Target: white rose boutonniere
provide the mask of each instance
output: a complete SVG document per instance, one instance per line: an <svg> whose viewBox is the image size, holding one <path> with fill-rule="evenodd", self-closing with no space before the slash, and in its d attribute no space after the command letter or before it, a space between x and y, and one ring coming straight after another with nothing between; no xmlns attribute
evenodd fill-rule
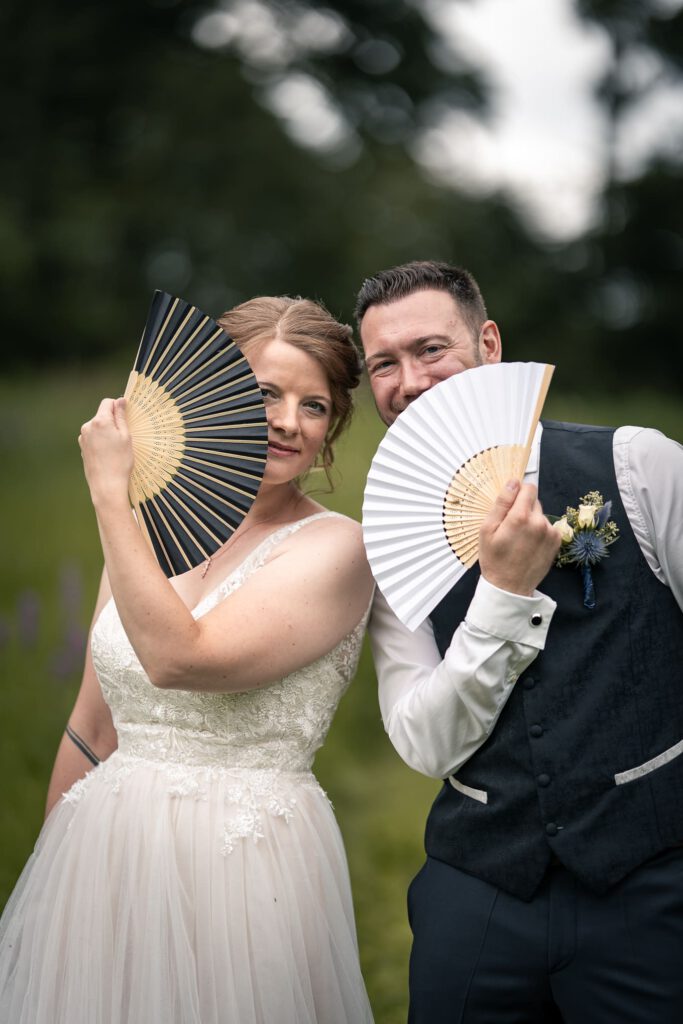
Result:
<svg viewBox="0 0 683 1024"><path fill-rule="evenodd" d="M568 524L567 517L566 515L556 520L552 523L553 527L557 529L560 534L562 543L565 544L570 542L574 536L574 529Z"/></svg>
<svg viewBox="0 0 683 1024"><path fill-rule="evenodd" d="M578 509L577 518L577 526L581 529L589 529L595 527L595 522L596 514L599 510L599 506L592 504L580 504Z"/></svg>
<svg viewBox="0 0 683 1024"><path fill-rule="evenodd" d="M599 492L593 491L581 498L577 509L569 506L562 517L547 516L551 523L560 533L562 541L555 563L559 567L571 564L578 565L582 574L584 605L591 610L595 607L595 593L591 568L608 556L608 547L618 539L619 531L615 522L609 518L612 505L611 501L605 502Z"/></svg>

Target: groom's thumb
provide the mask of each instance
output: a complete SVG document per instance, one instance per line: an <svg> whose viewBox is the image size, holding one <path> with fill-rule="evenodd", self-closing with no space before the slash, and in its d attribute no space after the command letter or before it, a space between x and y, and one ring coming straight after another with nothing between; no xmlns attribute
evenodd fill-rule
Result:
<svg viewBox="0 0 683 1024"><path fill-rule="evenodd" d="M515 479L511 479L506 484L502 491L500 491L496 498L489 514L481 527L486 528L493 533L503 522L515 501L519 492L520 486L520 482Z"/></svg>

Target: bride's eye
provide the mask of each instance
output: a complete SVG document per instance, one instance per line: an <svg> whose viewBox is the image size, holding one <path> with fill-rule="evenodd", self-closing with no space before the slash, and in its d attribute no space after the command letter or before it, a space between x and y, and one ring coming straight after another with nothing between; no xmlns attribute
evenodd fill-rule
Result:
<svg viewBox="0 0 683 1024"><path fill-rule="evenodd" d="M319 415L325 415L328 411L326 406L323 403L316 400L311 400L306 403L308 408L315 413Z"/></svg>

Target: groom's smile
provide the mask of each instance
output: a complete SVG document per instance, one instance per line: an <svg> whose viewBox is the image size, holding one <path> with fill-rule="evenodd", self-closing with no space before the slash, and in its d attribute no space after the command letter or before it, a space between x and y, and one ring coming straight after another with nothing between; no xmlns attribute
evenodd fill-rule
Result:
<svg viewBox="0 0 683 1024"><path fill-rule="evenodd" d="M416 398L436 384L463 370L488 362L498 362L500 358L500 340L494 321L486 321L478 333L469 325L450 294L439 289L425 289L387 303L371 305L363 316L360 329L372 391L380 417L388 426Z"/></svg>

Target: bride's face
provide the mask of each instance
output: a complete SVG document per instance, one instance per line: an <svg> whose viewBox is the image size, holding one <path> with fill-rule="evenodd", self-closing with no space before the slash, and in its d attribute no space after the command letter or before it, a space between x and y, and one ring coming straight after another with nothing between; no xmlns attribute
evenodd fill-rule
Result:
<svg viewBox="0 0 683 1024"><path fill-rule="evenodd" d="M284 483L304 474L311 466L322 446L329 427L332 408L330 388L325 371L314 357L286 342L275 339L248 352L248 358L263 395L268 422L268 455L264 480L270 483Z"/></svg>

